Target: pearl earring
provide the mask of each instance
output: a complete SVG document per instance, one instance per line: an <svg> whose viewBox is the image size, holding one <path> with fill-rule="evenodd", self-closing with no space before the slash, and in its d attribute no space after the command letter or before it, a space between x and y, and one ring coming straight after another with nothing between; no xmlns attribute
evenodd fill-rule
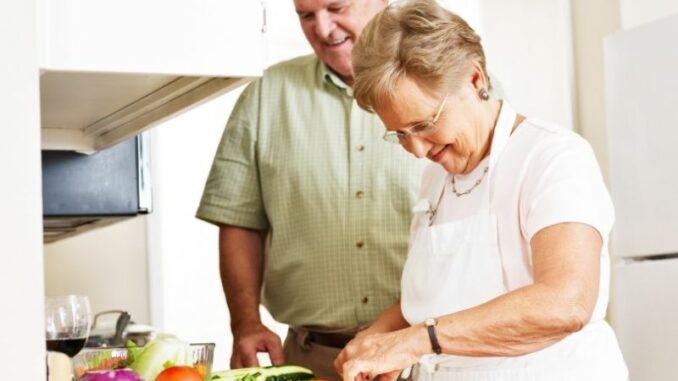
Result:
<svg viewBox="0 0 678 381"><path fill-rule="evenodd" d="M478 92L480 98L485 101L489 100L490 96L488 92L483 88L484 89L479 90L479 94Z"/></svg>

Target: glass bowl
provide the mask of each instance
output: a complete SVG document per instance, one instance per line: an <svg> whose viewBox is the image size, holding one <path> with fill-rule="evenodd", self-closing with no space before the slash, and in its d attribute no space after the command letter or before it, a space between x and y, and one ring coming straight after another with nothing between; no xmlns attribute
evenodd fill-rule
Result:
<svg viewBox="0 0 678 381"><path fill-rule="evenodd" d="M79 380L82 375L88 371L95 370L107 370L126 367L128 358L128 349L123 347L104 347L100 348L85 348L73 358L73 367L76 380ZM215 343L195 343L197 344L190 344L191 364L202 375L204 380L210 380L211 374Z"/></svg>

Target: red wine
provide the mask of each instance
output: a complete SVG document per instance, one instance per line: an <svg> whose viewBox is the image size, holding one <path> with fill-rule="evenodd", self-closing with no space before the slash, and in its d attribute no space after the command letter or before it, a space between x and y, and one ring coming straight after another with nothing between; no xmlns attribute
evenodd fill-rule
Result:
<svg viewBox="0 0 678 381"><path fill-rule="evenodd" d="M62 339L51 339L46 341L47 346L47 350L60 352L65 354L70 357L74 357L83 348L85 344L87 339L83 337L84 338Z"/></svg>

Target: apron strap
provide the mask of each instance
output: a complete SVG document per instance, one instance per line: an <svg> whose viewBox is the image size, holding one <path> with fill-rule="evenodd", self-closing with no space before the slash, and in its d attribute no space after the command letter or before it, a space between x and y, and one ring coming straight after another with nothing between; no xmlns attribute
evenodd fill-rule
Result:
<svg viewBox="0 0 678 381"><path fill-rule="evenodd" d="M502 100L500 113L495 126L491 147L488 178L491 176L491 173L497 162L510 137L517 114L510 105L506 101Z"/></svg>

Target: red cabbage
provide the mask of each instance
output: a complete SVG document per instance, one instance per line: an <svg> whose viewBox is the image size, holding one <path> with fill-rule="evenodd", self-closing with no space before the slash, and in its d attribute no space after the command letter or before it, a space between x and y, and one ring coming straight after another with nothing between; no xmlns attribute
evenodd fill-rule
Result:
<svg viewBox="0 0 678 381"><path fill-rule="evenodd" d="M78 379L81 381L143 381L143 379L135 372L129 369L118 369L116 370L110 370L92 371L86 372L83 376Z"/></svg>

